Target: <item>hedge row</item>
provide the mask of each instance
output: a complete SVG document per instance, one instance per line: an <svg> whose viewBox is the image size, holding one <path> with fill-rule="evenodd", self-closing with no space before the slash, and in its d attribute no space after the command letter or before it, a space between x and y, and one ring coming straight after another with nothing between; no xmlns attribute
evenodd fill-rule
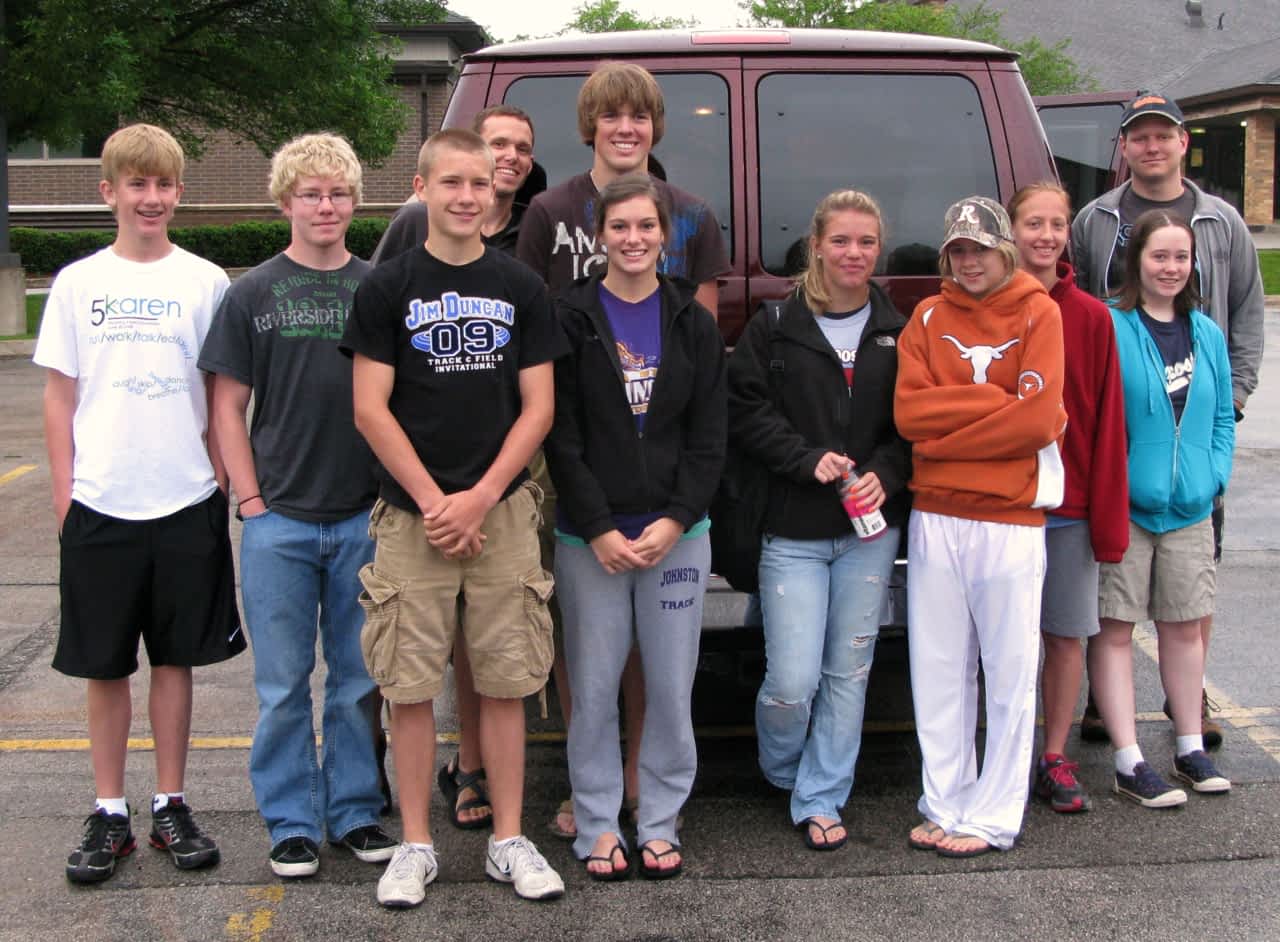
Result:
<svg viewBox="0 0 1280 942"><path fill-rule="evenodd" d="M266 222L245 222L219 226L211 225L170 229L170 237L174 243L224 268L249 267L259 264L284 249L288 243L290 229L287 220ZM54 273L71 262L91 254L114 241L115 230L86 230L61 232L19 227L11 231L11 248L20 255L24 269L28 275L45 275ZM358 257L369 258L388 223L381 218L359 218L352 221L347 237L347 246Z"/></svg>

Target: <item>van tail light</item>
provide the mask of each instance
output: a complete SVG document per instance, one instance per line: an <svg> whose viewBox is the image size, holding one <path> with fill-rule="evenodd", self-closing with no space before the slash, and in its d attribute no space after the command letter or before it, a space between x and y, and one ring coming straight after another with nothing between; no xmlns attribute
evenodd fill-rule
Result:
<svg viewBox="0 0 1280 942"><path fill-rule="evenodd" d="M792 38L788 30L725 30L723 31L696 31L691 34L692 45L749 44L790 44Z"/></svg>

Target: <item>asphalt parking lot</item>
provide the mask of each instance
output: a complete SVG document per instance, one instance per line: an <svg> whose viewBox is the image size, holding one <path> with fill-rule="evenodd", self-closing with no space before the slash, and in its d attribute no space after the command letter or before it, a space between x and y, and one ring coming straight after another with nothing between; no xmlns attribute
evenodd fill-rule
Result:
<svg viewBox="0 0 1280 942"><path fill-rule="evenodd" d="M41 371L22 358L0 359L0 791L6 864L0 874L0 939L187 940L575 939L608 940L721 939L981 939L1275 940L1280 933L1280 681L1276 632L1280 592L1280 309L1270 309L1263 381L1239 433L1208 681L1227 734L1216 761L1235 786L1227 797L1193 796L1184 809L1157 813L1121 801L1110 793L1110 753L1100 746L1075 746L1095 807L1085 816L1060 816L1033 804L1017 849L968 861L950 861L906 847L920 779L902 637L886 638L878 649L857 786L845 813L851 843L832 855L809 852L788 822L785 798L759 779L750 732L749 677L711 642L698 693L703 726L699 777L684 816L685 874L667 883L594 884L544 825L568 790L559 723L540 719L531 700L526 828L569 884L564 900L529 904L483 876L484 835L451 829L437 793L432 818L443 873L421 909L382 911L373 898L378 869L325 847L318 877L285 885L269 873L267 837L256 813L247 777L248 740L255 716L250 654L198 673L187 792L205 827L220 840L224 861L209 872L179 873L164 856L141 845L107 884L87 889L68 885L61 868L94 796L84 728L83 686L48 667L57 630L57 558L40 424ZM1169 765L1173 734L1163 715L1150 626L1137 641L1139 736L1145 752L1160 767ZM144 806L152 784L145 669L135 681L134 751L129 764L128 793L134 806ZM441 761L452 750L454 724L448 703L441 703ZM729 620L741 600L721 596L717 608ZM135 814L135 834L149 830L146 814Z"/></svg>

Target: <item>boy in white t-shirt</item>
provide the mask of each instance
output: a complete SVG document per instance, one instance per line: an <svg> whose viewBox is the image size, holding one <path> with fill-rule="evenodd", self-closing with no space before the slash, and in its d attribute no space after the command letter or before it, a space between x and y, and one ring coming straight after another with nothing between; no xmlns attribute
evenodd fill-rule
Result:
<svg viewBox="0 0 1280 942"><path fill-rule="evenodd" d="M207 441L208 392L197 359L214 312L229 283L224 271L170 243L167 228L182 191L183 151L171 135L155 126L135 123L116 132L104 144L99 191L117 218L118 232L113 245L62 269L51 288L33 360L47 369L44 418L60 544L61 629L52 666L63 674L87 678L88 727L97 801L65 869L69 881L100 883L135 846L123 786L132 707L129 676L136 670L139 637L145 642L151 667L149 707L157 774L150 841L184 871L218 862L219 848L195 824L183 793L192 703L192 666L223 662L246 648L235 603L225 479L213 441Z"/></svg>

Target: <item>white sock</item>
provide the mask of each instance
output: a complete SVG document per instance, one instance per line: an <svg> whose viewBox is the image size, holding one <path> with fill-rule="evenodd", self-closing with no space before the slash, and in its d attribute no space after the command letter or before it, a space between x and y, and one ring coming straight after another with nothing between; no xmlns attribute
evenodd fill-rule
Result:
<svg viewBox="0 0 1280 942"><path fill-rule="evenodd" d="M512 837L500 840L493 840L493 847L498 848L502 847L517 839L521 835L517 835Z"/></svg>
<svg viewBox="0 0 1280 942"><path fill-rule="evenodd" d="M429 851L434 853L433 844L429 843L423 843L405 842L407 846L420 851Z"/></svg>
<svg viewBox="0 0 1280 942"><path fill-rule="evenodd" d="M170 793L158 793L153 796L153 813L158 812L167 805L170 800L178 802L184 802L184 792Z"/></svg>
<svg viewBox="0 0 1280 942"><path fill-rule="evenodd" d="M104 810L110 815L128 816L128 809L126 797L110 798L105 798L99 797L95 799L95 807Z"/></svg>
<svg viewBox="0 0 1280 942"><path fill-rule="evenodd" d="M1136 744L1117 750L1114 755L1115 768L1118 773L1131 776L1138 764L1144 761L1143 755L1139 746Z"/></svg>
<svg viewBox="0 0 1280 942"><path fill-rule="evenodd" d="M1191 735L1177 735L1175 748L1177 757L1183 757L1195 751L1203 751L1204 747L1203 742L1203 738L1201 734L1195 734Z"/></svg>

